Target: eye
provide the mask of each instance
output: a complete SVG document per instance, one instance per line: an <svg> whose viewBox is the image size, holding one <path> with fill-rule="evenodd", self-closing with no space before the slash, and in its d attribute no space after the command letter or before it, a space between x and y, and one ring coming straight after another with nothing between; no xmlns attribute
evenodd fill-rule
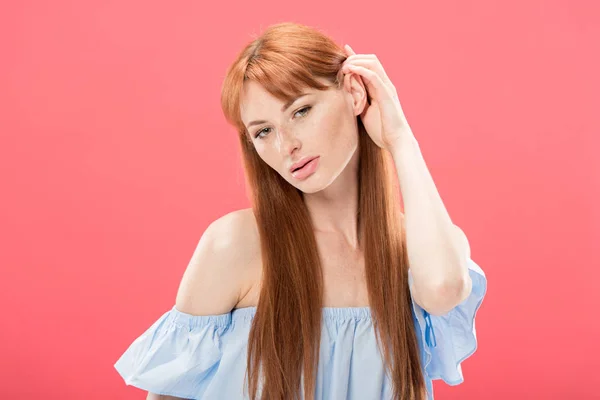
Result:
<svg viewBox="0 0 600 400"><path fill-rule="evenodd" d="M306 116L308 112L312 107L313 106L305 106L296 112L294 115L301 113L301 117L302 117ZM255 134L254 138L262 139L265 136L260 136L262 133L266 131L272 129L270 128L265 128L260 130Z"/></svg>
<svg viewBox="0 0 600 400"><path fill-rule="evenodd" d="M311 108L311 106L308 106L304 107L296 112L295 114L299 113L304 111L305 112L301 115L304 116L305 116Z"/></svg>
<svg viewBox="0 0 600 400"><path fill-rule="evenodd" d="M260 138L258 139L263 138L260 135L262 132L267 130L271 128L265 128L260 130L255 134L254 138Z"/></svg>

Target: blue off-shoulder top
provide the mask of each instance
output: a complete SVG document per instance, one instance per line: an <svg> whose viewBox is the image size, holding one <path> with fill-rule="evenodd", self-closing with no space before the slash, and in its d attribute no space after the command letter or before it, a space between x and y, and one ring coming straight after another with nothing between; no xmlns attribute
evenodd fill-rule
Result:
<svg viewBox="0 0 600 400"><path fill-rule="evenodd" d="M195 316L181 312L173 306L136 339L130 345L113 365L126 383L149 392L189 399L249 399L245 380L248 336L256 307L239 308L221 315ZM340 308L324 307L315 400L387 400L392 398L391 382L386 375L382 358L377 347L369 307L352 307ZM440 379L452 386L464 382L461 363L476 351L477 345L475 317L486 292L487 280L483 270L470 258L468 266L473 285L470 296L445 315L434 317L413 301L413 319L415 324L429 400L433 400L432 380ZM409 272L409 282L413 278Z"/></svg>

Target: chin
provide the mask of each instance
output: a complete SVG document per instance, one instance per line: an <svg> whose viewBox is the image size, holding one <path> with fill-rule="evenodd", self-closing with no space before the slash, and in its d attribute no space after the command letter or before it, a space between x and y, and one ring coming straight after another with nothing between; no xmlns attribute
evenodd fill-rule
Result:
<svg viewBox="0 0 600 400"><path fill-rule="evenodd" d="M310 187L312 188L298 187L297 185L297 189L301 191L302 193L307 194L311 194L316 193L324 189L325 188L320 187L316 188Z"/></svg>
<svg viewBox="0 0 600 400"><path fill-rule="evenodd" d="M325 189L333 182L335 177L333 177L327 181L323 177L319 176L314 176L318 174L316 174L303 181L297 182L296 181L294 185L297 189L306 194L311 194L316 193Z"/></svg>

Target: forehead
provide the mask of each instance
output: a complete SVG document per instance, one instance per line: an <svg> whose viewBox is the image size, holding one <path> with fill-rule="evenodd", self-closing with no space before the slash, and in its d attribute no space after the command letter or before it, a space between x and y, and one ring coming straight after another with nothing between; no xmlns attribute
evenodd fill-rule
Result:
<svg viewBox="0 0 600 400"><path fill-rule="evenodd" d="M240 99L240 110L242 119L245 124L256 118L268 118L271 116L281 114L281 109L287 101L279 99L271 94L261 85L254 81L249 80L244 83ZM332 94L332 88L323 91L307 87L300 92L308 94L311 98L318 97L324 97Z"/></svg>
<svg viewBox="0 0 600 400"><path fill-rule="evenodd" d="M284 101L277 98L270 93L260 84L254 81L245 81L243 87L240 100L240 107L243 115L246 113L252 113L252 110L259 109L266 107L269 108L283 105Z"/></svg>

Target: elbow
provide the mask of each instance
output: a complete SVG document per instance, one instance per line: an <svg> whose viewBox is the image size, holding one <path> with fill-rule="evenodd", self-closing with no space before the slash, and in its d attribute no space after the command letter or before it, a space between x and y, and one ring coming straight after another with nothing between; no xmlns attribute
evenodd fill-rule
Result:
<svg viewBox="0 0 600 400"><path fill-rule="evenodd" d="M429 290L430 295L423 299L423 308L430 314L436 316L441 316L445 315L458 305L462 303L470 294L472 289L472 283L471 279L468 275L465 279L440 284Z"/></svg>

